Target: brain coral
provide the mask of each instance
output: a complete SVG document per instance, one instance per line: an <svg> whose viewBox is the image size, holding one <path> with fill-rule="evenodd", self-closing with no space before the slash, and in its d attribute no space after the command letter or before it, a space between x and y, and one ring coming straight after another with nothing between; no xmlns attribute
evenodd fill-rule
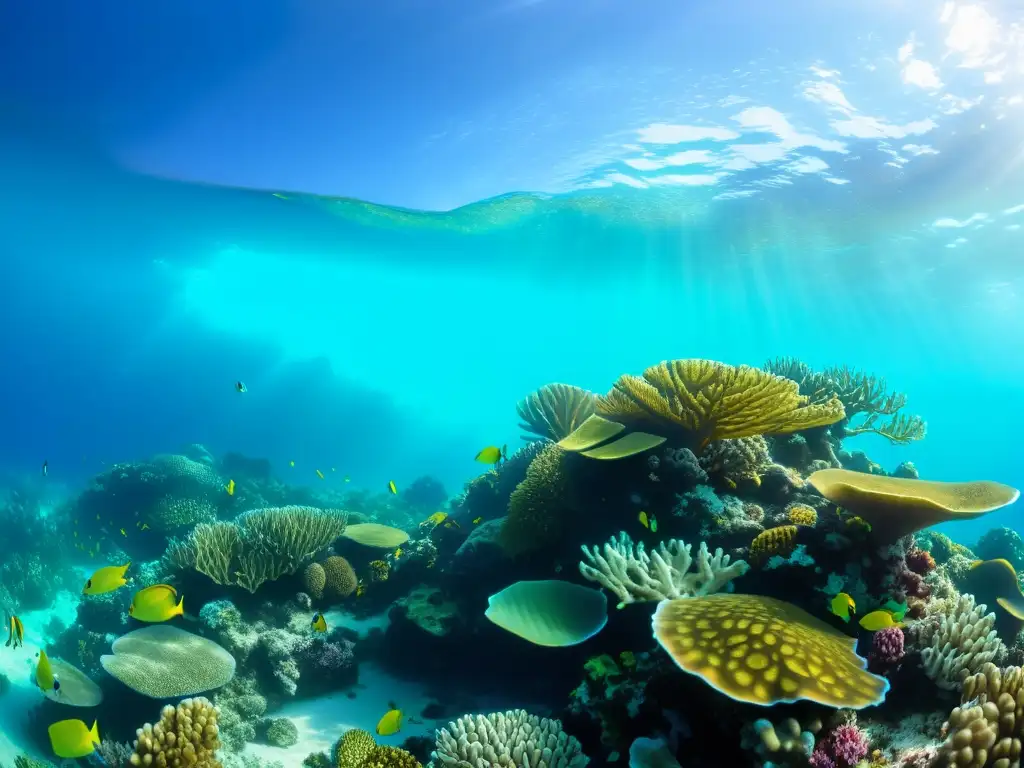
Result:
<svg viewBox="0 0 1024 768"><path fill-rule="evenodd" d="M323 589L323 594L326 599L346 598L356 590L358 580L354 570L348 560L340 556L331 556L324 561L322 566L325 576L325 585Z"/></svg>
<svg viewBox="0 0 1024 768"><path fill-rule="evenodd" d="M326 576L325 569L320 563L311 563L305 570L303 574L303 579L305 591L314 599L318 600L323 597L326 581Z"/></svg>
<svg viewBox="0 0 1024 768"><path fill-rule="evenodd" d="M210 640L166 624L157 624L131 632L116 639L112 645L112 655L103 655L100 659L101 665L109 674L137 692L152 698L163 699L193 695L223 686L233 678L236 664L234 657L218 644Z"/></svg>
<svg viewBox="0 0 1024 768"><path fill-rule="evenodd" d="M511 710L487 715L465 715L436 733L436 748L433 757L438 766L488 768L502 766L530 766L534 768L581 768L589 763L589 758L582 754L579 741L563 732L560 720L539 719L521 710Z"/></svg>
<svg viewBox="0 0 1024 768"><path fill-rule="evenodd" d="M194 768L221 768L221 764L214 756L220 745L217 708L203 697L185 699L176 706L167 705L162 709L160 722L155 725L146 724L138 730L133 753L129 760L132 766L152 766L156 768L177 768L187 766Z"/></svg>
<svg viewBox="0 0 1024 768"><path fill-rule="evenodd" d="M654 637L684 671L700 677L721 692L737 700L766 706L806 699L829 706L857 709L881 703L889 686L887 680L865 671L865 661L855 654L856 638L847 636L794 605L768 597L733 594L718 594L660 602L653 618Z"/></svg>
<svg viewBox="0 0 1024 768"><path fill-rule="evenodd" d="M796 503L789 506L787 510L787 516L792 525L814 527L817 522L817 513L815 509L805 504Z"/></svg>

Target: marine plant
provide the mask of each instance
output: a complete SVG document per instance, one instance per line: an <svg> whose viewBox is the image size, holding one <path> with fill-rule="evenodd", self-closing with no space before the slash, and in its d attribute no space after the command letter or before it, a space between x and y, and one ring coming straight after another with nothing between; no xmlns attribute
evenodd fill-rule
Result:
<svg viewBox="0 0 1024 768"><path fill-rule="evenodd" d="M522 438L527 441L548 440L557 442L568 436L594 412L595 395L587 390L567 384L553 383L542 387L522 400L517 405L517 412L521 421L519 426L525 433Z"/></svg>
<svg viewBox="0 0 1024 768"><path fill-rule="evenodd" d="M201 572L220 585L238 585L253 594L264 583L296 572L327 547L345 531L347 516L343 513L307 507L288 507L253 510L242 515L233 523L198 524L184 540L171 540L164 555L164 564L173 571L191 569Z"/></svg>

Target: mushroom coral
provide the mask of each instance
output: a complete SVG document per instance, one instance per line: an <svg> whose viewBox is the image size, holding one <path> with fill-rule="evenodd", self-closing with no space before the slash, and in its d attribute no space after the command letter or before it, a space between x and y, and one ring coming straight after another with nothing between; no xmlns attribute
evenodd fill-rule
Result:
<svg viewBox="0 0 1024 768"><path fill-rule="evenodd" d="M872 526L872 534L881 542L893 542L904 536L942 522L973 519L1015 502L1019 496L1019 490L993 481L942 482L874 475L842 469L824 469L811 474L806 480L826 498L866 520Z"/></svg>

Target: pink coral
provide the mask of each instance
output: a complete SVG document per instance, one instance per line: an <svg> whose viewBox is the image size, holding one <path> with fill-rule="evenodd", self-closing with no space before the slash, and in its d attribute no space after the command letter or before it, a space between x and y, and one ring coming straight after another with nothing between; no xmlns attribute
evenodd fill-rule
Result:
<svg viewBox="0 0 1024 768"><path fill-rule="evenodd" d="M874 633L872 648L870 652L870 660L882 666L890 666L899 662L905 656L904 643L904 634L900 628L894 626L881 629Z"/></svg>
<svg viewBox="0 0 1024 768"><path fill-rule="evenodd" d="M868 744L865 735L854 725L840 725L830 732L824 740L819 743L811 757L812 768L852 768L868 754ZM815 758L819 753L818 762L814 762Z"/></svg>

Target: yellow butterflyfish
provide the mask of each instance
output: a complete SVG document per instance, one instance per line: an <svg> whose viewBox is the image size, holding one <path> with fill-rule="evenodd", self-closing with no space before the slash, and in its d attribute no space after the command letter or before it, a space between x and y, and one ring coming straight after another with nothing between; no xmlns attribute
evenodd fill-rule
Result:
<svg viewBox="0 0 1024 768"><path fill-rule="evenodd" d="M324 617L322 613L315 613L312 619L311 626L312 630L319 633L323 633L327 631L327 625Z"/></svg>
<svg viewBox="0 0 1024 768"><path fill-rule="evenodd" d="M376 734L383 736L389 736L399 732L401 728L402 712L400 709L391 709L381 718L376 727Z"/></svg>
<svg viewBox="0 0 1024 768"><path fill-rule="evenodd" d="M847 622L849 622L851 612L856 613L856 606L854 600L846 593L840 592L830 600L830 609L832 613Z"/></svg>
<svg viewBox="0 0 1024 768"><path fill-rule="evenodd" d="M24 632L24 627L20 619L16 615L12 615L9 621L9 635L5 647L12 647L16 649L23 644Z"/></svg>
<svg viewBox="0 0 1024 768"><path fill-rule="evenodd" d="M495 464L507 457L507 444L501 448L494 446L488 446L482 449L475 457L475 461L487 464Z"/></svg>
<svg viewBox="0 0 1024 768"><path fill-rule="evenodd" d="M235 489L236 485L234 479L229 479L228 483L225 485L225 489L229 496L233 496Z"/></svg>
<svg viewBox="0 0 1024 768"><path fill-rule="evenodd" d="M126 537L127 535L127 534L124 528L121 528L120 531L121 535Z"/></svg>
<svg viewBox="0 0 1024 768"><path fill-rule="evenodd" d="M36 683L39 688L44 691L52 690L59 691L60 684L53 675L52 669L45 650L40 649L39 654L39 660L36 667L35 678Z"/></svg>
<svg viewBox="0 0 1024 768"><path fill-rule="evenodd" d="M479 524L483 519L482 515L478 517L473 519L472 522L474 525Z"/></svg>
<svg viewBox="0 0 1024 768"><path fill-rule="evenodd" d="M169 620L176 616L183 615L183 596L179 601L176 590L172 586L164 584L158 584L139 590L133 597L129 610L129 615L138 620L151 623L157 623Z"/></svg>
<svg viewBox="0 0 1024 768"><path fill-rule="evenodd" d="M95 720L91 729L81 720L71 719L57 722L47 727L53 751L55 755L62 758L73 759L87 756L93 753L100 740L97 723Z"/></svg>
<svg viewBox="0 0 1024 768"><path fill-rule="evenodd" d="M87 581L83 589L83 594L92 595L100 595L114 591L126 584L125 573L130 566L130 562L122 566L108 566L98 569ZM100 546L97 542L96 548L97 552Z"/></svg>

